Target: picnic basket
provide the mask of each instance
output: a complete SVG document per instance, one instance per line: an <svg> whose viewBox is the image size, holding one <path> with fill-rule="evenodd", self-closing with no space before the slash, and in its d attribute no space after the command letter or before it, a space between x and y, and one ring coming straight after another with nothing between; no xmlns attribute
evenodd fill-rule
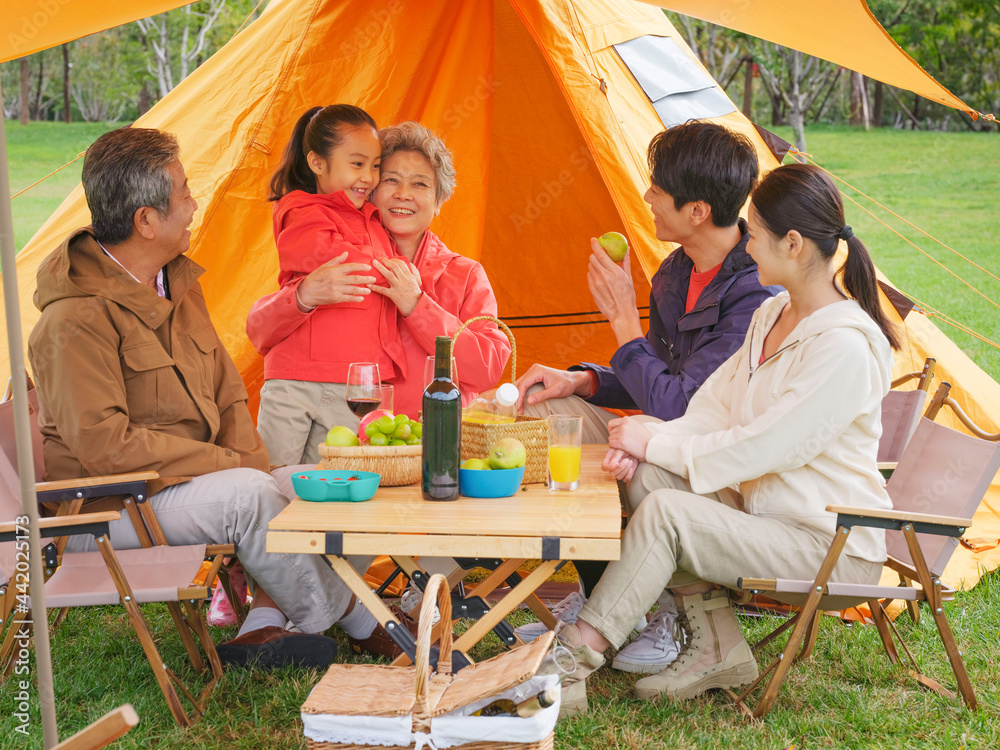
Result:
<svg viewBox="0 0 1000 750"><path fill-rule="evenodd" d="M441 623L451 623L451 596L445 578L439 573L431 577L423 597L413 666L397 667L371 664L334 664L309 695L301 710L309 750L407 750L408 748L435 747L435 722L447 722L454 741L454 727L463 725L477 728L470 733L484 733L492 739L446 745L458 750L552 750L553 731L560 705L556 704L529 718L499 717L499 722L534 722L540 734L534 741L511 741L498 726L512 726L498 722L498 717L457 716L451 713L466 706L489 701L493 697L533 678L553 639L550 632L530 643L452 673L452 629L447 625L441 628L440 654L435 672L430 666L433 606L437 600ZM342 742L338 737L350 737Z"/></svg>
<svg viewBox="0 0 1000 750"><path fill-rule="evenodd" d="M521 415L517 415L515 423L494 423L486 424L463 419L461 430L461 457L463 461L470 458L483 458L490 446L500 439L508 437L516 438L525 445L527 457L522 483L526 484L547 481L548 441L548 427L546 419ZM495 322L507 336L511 344L511 382L516 381L516 344L513 334L507 325L494 316L485 315L471 318L462 325L453 336L453 344L465 328L474 322L486 320Z"/></svg>
<svg viewBox="0 0 1000 750"><path fill-rule="evenodd" d="M329 446L324 443L318 446L322 469L349 471L366 471L381 474L380 486L396 486L412 484L420 480L422 445L390 446L364 446L342 447Z"/></svg>

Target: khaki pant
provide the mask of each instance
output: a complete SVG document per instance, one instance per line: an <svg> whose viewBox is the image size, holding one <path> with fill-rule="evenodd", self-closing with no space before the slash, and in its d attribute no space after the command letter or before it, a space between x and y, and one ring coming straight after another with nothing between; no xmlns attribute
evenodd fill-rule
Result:
<svg viewBox="0 0 1000 750"><path fill-rule="evenodd" d="M740 510L743 498L731 488L708 496L694 494L686 480L656 466L642 462L628 485L627 500L630 518L622 539L621 559L610 563L579 616L618 647L626 640L639 616L646 613L665 588L705 581L735 589L739 577L782 578L799 579L817 572L833 539L817 532L795 527L769 517L752 516ZM831 580L850 583L873 584L879 581L883 565L843 555L831 575Z"/></svg>
<svg viewBox="0 0 1000 750"><path fill-rule="evenodd" d="M266 551L266 535L268 524L289 502L275 478L255 469L237 468L204 475L185 483L170 486L148 498L170 545L236 543L238 557L250 578L264 588L293 624L306 633L322 632L341 619L353 594L320 555L270 553ZM133 549L141 546L130 520L126 516L109 524L109 535L115 549ZM73 552L97 549L92 536L74 536L68 546ZM292 468L286 467L281 478L289 487Z"/></svg>
<svg viewBox="0 0 1000 750"><path fill-rule="evenodd" d="M525 399L522 412L526 416L545 418L551 415L579 415L583 416L582 431L582 444L607 444L609 431L607 424L618 416L601 407L593 405L578 396L572 395L567 397L550 399L530 406ZM528 389L525 396L536 394L545 387L539 382Z"/></svg>
<svg viewBox="0 0 1000 750"><path fill-rule="evenodd" d="M257 428L268 450L272 466L308 464L314 468L319 461L318 445L324 441L330 428L336 425L342 425L357 430L360 420L349 409L346 402L346 384L273 379L266 381L261 389Z"/></svg>

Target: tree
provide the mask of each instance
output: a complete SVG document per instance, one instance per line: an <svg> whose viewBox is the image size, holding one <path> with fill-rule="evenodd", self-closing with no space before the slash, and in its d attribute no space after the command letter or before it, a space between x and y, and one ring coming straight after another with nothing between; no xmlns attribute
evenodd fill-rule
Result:
<svg viewBox="0 0 1000 750"><path fill-rule="evenodd" d="M806 152L805 125L809 111L817 104L827 99L840 74L842 69L838 66L781 46L758 40L755 45L754 59L757 63L765 89L771 99L774 111L779 111L782 104L794 133L795 144L798 151Z"/></svg>
<svg viewBox="0 0 1000 750"><path fill-rule="evenodd" d="M70 86L71 76L70 74L71 66L69 54L69 43L62 44L63 68L63 117L66 124L71 123L72 118Z"/></svg>
<svg viewBox="0 0 1000 750"><path fill-rule="evenodd" d="M30 75L27 57L20 58L20 86L19 109L20 124L26 127L29 123Z"/></svg>
<svg viewBox="0 0 1000 750"><path fill-rule="evenodd" d="M866 83L867 79L860 73L852 71L850 77L850 96L849 101L850 125L863 126L867 131L870 127L871 117Z"/></svg>
<svg viewBox="0 0 1000 750"><path fill-rule="evenodd" d="M205 48L206 38L225 6L227 0L203 0L177 10L135 22L141 32L142 42L149 55L149 72L157 80L159 97L163 97L168 93L196 67Z"/></svg>
<svg viewBox="0 0 1000 750"><path fill-rule="evenodd" d="M74 51L76 61L74 81L71 88L73 100L82 119L87 122L103 122L120 120L127 112L134 115L138 110L133 104L138 94L139 85L136 81L145 78L146 72L139 56L128 59L129 31L127 27L115 29L77 41ZM138 39L132 39L131 43L137 47Z"/></svg>

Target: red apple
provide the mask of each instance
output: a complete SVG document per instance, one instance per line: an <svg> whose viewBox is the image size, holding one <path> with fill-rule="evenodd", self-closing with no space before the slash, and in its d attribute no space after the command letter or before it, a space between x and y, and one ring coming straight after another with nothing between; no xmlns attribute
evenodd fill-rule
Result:
<svg viewBox="0 0 1000 750"><path fill-rule="evenodd" d="M390 418L394 418L393 413L387 410L381 409L376 409L363 417L360 422L358 432L359 438L363 443L369 441L365 431L367 425L383 416L389 416Z"/></svg>

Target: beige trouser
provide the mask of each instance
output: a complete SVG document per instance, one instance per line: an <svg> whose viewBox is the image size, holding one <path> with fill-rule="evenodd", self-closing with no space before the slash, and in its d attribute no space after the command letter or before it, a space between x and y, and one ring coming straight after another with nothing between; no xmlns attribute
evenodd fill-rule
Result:
<svg viewBox="0 0 1000 750"><path fill-rule="evenodd" d="M618 647L628 638L637 619L652 606L664 589L704 581L735 589L739 577L782 578L799 579L817 572L831 544L831 536L787 524L773 518L754 516L741 511L742 497L733 489L705 496L692 493L687 481L659 467L642 462L628 485L627 497L630 518L622 540L620 560L610 563L579 616ZM879 581L883 564L844 555L835 568L830 579L850 583L873 584Z"/></svg>
<svg viewBox="0 0 1000 750"><path fill-rule="evenodd" d="M272 466L310 464L313 468L319 461L318 445L323 442L329 429L338 424L357 430L360 420L349 409L346 403L346 384L272 379L266 381L261 389L257 428L268 450Z"/></svg>
<svg viewBox="0 0 1000 750"><path fill-rule="evenodd" d="M558 414L579 415L583 416L582 433L582 444L607 444L609 431L608 422L618 416L603 408L592 404L575 395L562 398L554 398L532 405L527 403L527 396L535 394L545 388L540 382L528 388L522 411L523 415L542 418Z"/></svg>
<svg viewBox="0 0 1000 750"><path fill-rule="evenodd" d="M236 544L238 556L247 575L264 589L293 624L308 633L323 632L344 616L352 596L351 591L319 555L266 552L267 525L290 501L279 485L279 481L289 487L290 467L274 476L249 468L230 469L195 477L191 481L170 486L148 498L169 544ZM134 549L141 546L130 519L126 516L109 524L109 535L115 549ZM93 536L73 536L68 547L72 552L96 549Z"/></svg>

